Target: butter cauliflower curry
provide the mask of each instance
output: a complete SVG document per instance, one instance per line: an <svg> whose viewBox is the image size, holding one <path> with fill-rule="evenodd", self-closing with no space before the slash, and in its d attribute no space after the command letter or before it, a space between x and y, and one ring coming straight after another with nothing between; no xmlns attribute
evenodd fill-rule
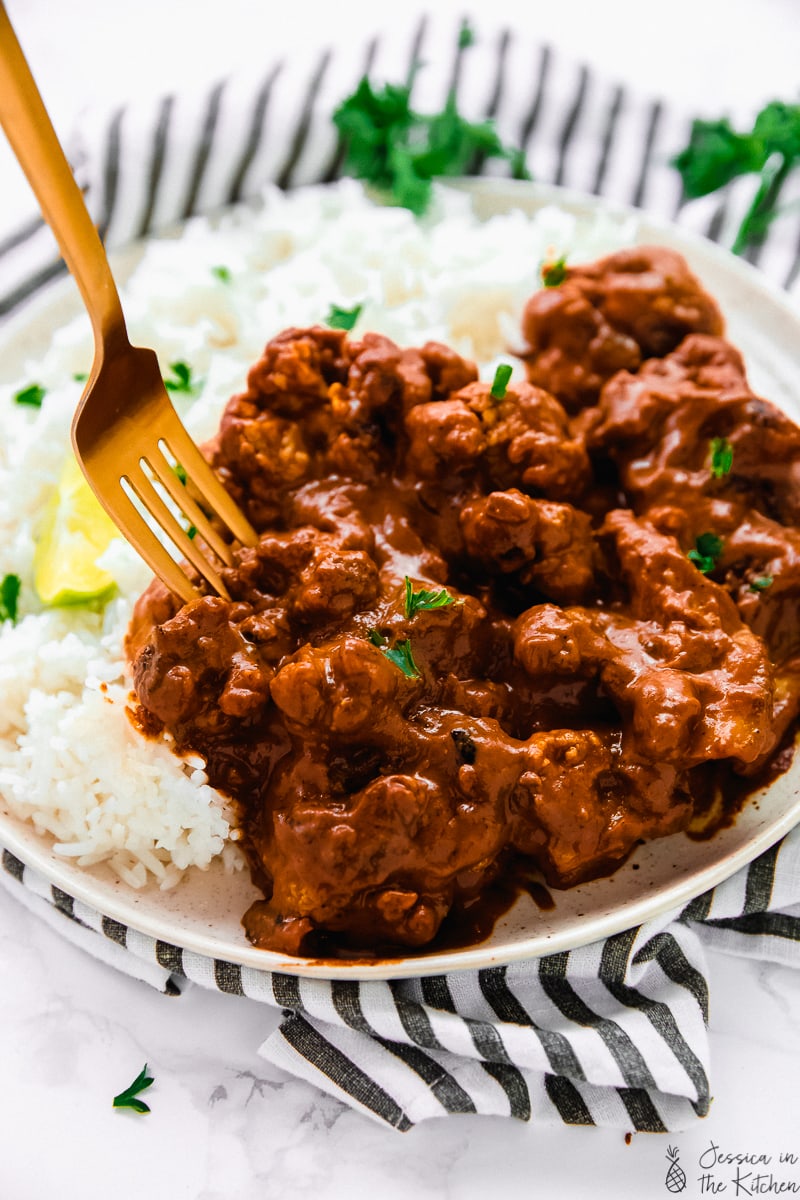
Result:
<svg viewBox="0 0 800 1200"><path fill-rule="evenodd" d="M451 910L461 912L518 863L538 869L551 887L564 888L613 870L639 842L686 829L707 789L709 764L722 763L732 779L762 776L791 734L800 695L800 430L750 389L739 353L724 339L721 313L678 255L662 248L635 248L559 273L563 280L532 295L522 318L527 382L481 383L474 365L439 343L404 350L376 333L357 340L330 328L289 329L273 339L249 374L246 391L230 400L208 454L261 537L223 572L230 599L209 595L185 605L155 581L139 601L128 641L142 728L171 731L178 748L205 755L210 780L236 803L242 846L263 896L244 917L247 934L257 946L296 954L427 945Z"/></svg>

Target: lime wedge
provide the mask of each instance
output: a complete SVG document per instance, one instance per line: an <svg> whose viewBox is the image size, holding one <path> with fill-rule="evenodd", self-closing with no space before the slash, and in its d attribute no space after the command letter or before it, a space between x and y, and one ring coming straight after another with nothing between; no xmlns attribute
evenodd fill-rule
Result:
<svg viewBox="0 0 800 1200"><path fill-rule="evenodd" d="M113 576L95 564L119 532L94 495L71 453L66 460L55 492L46 508L34 556L34 585L41 601L48 606L79 604L105 599L116 585Z"/></svg>

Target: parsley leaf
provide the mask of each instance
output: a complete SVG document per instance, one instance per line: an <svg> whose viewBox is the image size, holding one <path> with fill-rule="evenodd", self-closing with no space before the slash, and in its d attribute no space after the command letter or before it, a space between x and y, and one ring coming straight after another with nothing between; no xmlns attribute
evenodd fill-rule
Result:
<svg viewBox="0 0 800 1200"><path fill-rule="evenodd" d="M492 121L469 122L459 114L453 92L449 94L443 110L435 114L419 114L410 107L411 86L387 84L376 90L365 75L353 93L338 106L333 115L333 121L345 142L344 170L385 193L390 201L420 215L425 211L430 200L433 178L465 174L475 158L497 157L509 160L516 178L527 175L522 152L504 147Z"/></svg>
<svg viewBox="0 0 800 1200"><path fill-rule="evenodd" d="M711 439L710 445L711 459L711 473L714 478L722 478L730 473L733 460L733 448L730 442L725 438L716 437Z"/></svg>
<svg viewBox="0 0 800 1200"><path fill-rule="evenodd" d="M0 584L0 621L10 620L14 622L17 618L18 599L21 587L21 582L19 576L15 574L6 574Z"/></svg>
<svg viewBox="0 0 800 1200"><path fill-rule="evenodd" d="M540 275L543 286L547 288L560 286L566 280L566 255L562 255L551 262L542 263L540 270Z"/></svg>
<svg viewBox="0 0 800 1200"><path fill-rule="evenodd" d="M452 596L443 588L437 591L422 589L415 592L410 578L405 576L405 617L411 620L417 611L437 609L448 606L454 603Z"/></svg>
<svg viewBox="0 0 800 1200"><path fill-rule="evenodd" d="M350 309L342 308L335 304L331 304L328 315L325 319L325 323L332 328L337 328L347 331L351 331L355 325L363 309L363 304L358 304Z"/></svg>
<svg viewBox="0 0 800 1200"><path fill-rule="evenodd" d="M147 1089L154 1082L154 1078L147 1074L147 1063L132 1084L122 1092L114 1097L112 1107L119 1108L130 1108L139 1113L146 1113L151 1111L146 1103L136 1098L139 1093Z"/></svg>
<svg viewBox="0 0 800 1200"><path fill-rule="evenodd" d="M501 400L505 397L508 383L511 377L513 369L509 364L500 364L496 370L490 393L491 397L496 400Z"/></svg>
<svg viewBox="0 0 800 1200"><path fill-rule="evenodd" d="M192 369L185 361L177 361L169 364L169 369L172 373L172 377L165 377L164 382L167 390L174 393L195 394L200 388L200 383L192 378Z"/></svg>
<svg viewBox="0 0 800 1200"><path fill-rule="evenodd" d="M46 394L46 388L38 384L32 384L22 389L14 395L13 399L15 403L37 408L41 408L43 400Z"/></svg>
<svg viewBox="0 0 800 1200"><path fill-rule="evenodd" d="M463 18L460 26L458 38L458 48L463 50L472 46L476 41L474 30L467 19Z"/></svg>
<svg viewBox="0 0 800 1200"><path fill-rule="evenodd" d="M724 540L712 532L706 532L699 535L696 539L695 548L689 550L687 556L697 567L701 573L708 574L715 568L722 552Z"/></svg>
<svg viewBox="0 0 800 1200"><path fill-rule="evenodd" d="M755 591L757 592L765 590L771 586L774 580L772 576L768 575L766 575L755 578L751 581L749 586L751 591Z"/></svg>
<svg viewBox="0 0 800 1200"><path fill-rule="evenodd" d="M75 382L83 383L87 381L89 377L88 372L75 372L72 377Z"/></svg>
<svg viewBox="0 0 800 1200"><path fill-rule="evenodd" d="M224 284L229 284L232 280L232 274L229 268L223 265L212 266L211 271L212 275Z"/></svg>
<svg viewBox="0 0 800 1200"><path fill-rule="evenodd" d="M393 648L382 648L383 654L409 678L419 678L421 673L413 657L410 640L406 639L396 643Z"/></svg>
<svg viewBox="0 0 800 1200"><path fill-rule="evenodd" d="M369 629L367 636L369 641L380 649L387 659L400 669L409 678L420 677L421 673L413 657L409 639L397 642L393 648L389 648L387 639L380 634L377 629Z"/></svg>
<svg viewBox="0 0 800 1200"><path fill-rule="evenodd" d="M739 227L733 246L734 253L741 253L746 246L763 238L770 223L779 213L777 202L784 181L800 160L800 106L773 101L758 113L751 131L742 133L734 130L727 119L713 121L695 120L692 125L689 143L672 161L682 177L685 195L690 199L709 194L745 174L756 173L762 176L756 194Z"/></svg>
<svg viewBox="0 0 800 1200"><path fill-rule="evenodd" d="M727 119L708 121L697 119L693 121L688 145L672 160L681 175L686 196L691 199L702 196L719 189L741 174L760 170L764 162L763 148L754 142L752 138L735 132Z"/></svg>

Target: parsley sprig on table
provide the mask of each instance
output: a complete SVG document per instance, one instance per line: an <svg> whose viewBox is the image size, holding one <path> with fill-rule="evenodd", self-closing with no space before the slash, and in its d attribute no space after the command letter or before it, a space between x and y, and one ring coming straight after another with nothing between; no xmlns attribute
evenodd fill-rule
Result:
<svg viewBox="0 0 800 1200"><path fill-rule="evenodd" d="M129 1108L141 1114L151 1112L150 1107L143 1101L137 1098L140 1093L150 1087L154 1081L153 1077L148 1075L147 1062L134 1081L121 1093L114 1097L112 1107L117 1108Z"/></svg>
<svg viewBox="0 0 800 1200"><path fill-rule="evenodd" d="M697 120L693 122L689 143L672 161L682 176L685 196L691 199L714 192L738 177L751 173L760 174L760 185L738 230L732 249L739 254L749 245L762 239L771 223L779 214L778 198L785 179L800 162L800 106L773 101L759 112L750 132L736 132L726 118L714 121Z"/></svg>
<svg viewBox="0 0 800 1200"><path fill-rule="evenodd" d="M450 93L442 111L435 114L420 114L411 107L411 85L386 84L380 89L374 89L368 77L364 76L353 93L340 104L333 114L333 121L345 141L344 171L372 185L387 196L390 201L421 215L429 205L433 178L465 174L475 156L504 158L510 162L514 178L529 178L523 151L503 145L492 120L471 123L459 114L454 93Z"/></svg>

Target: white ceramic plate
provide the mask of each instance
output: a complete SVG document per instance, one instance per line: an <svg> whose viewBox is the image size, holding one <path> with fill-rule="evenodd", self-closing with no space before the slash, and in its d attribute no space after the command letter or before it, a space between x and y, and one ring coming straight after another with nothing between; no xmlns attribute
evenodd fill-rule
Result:
<svg viewBox="0 0 800 1200"><path fill-rule="evenodd" d="M766 789L754 795L731 827L702 842L680 834L643 845L614 875L561 892L553 891L554 908L543 912L525 895L497 923L490 938L474 948L364 963L297 959L251 947L239 922L257 894L244 873L230 877L217 866L205 872L194 870L172 891L160 891L155 885L136 892L103 868L81 869L53 853L48 843L27 824L0 813L0 843L67 893L138 931L201 954L255 968L313 977L361 979L403 977L490 966L570 949L626 929L684 904L725 879L768 848L800 821L800 752L789 771ZM664 244L679 250L723 308L731 341L744 352L752 385L800 423L800 319L787 298L772 287L751 267L708 242L637 213L640 241ZM590 221L598 209L630 215L593 198L548 187L494 180L464 182L481 217L519 207L528 213L553 202ZM44 345L53 328L76 312L78 303L71 285L64 282L8 329L3 350L6 363ZM118 275L125 275L125 260L120 261Z"/></svg>

